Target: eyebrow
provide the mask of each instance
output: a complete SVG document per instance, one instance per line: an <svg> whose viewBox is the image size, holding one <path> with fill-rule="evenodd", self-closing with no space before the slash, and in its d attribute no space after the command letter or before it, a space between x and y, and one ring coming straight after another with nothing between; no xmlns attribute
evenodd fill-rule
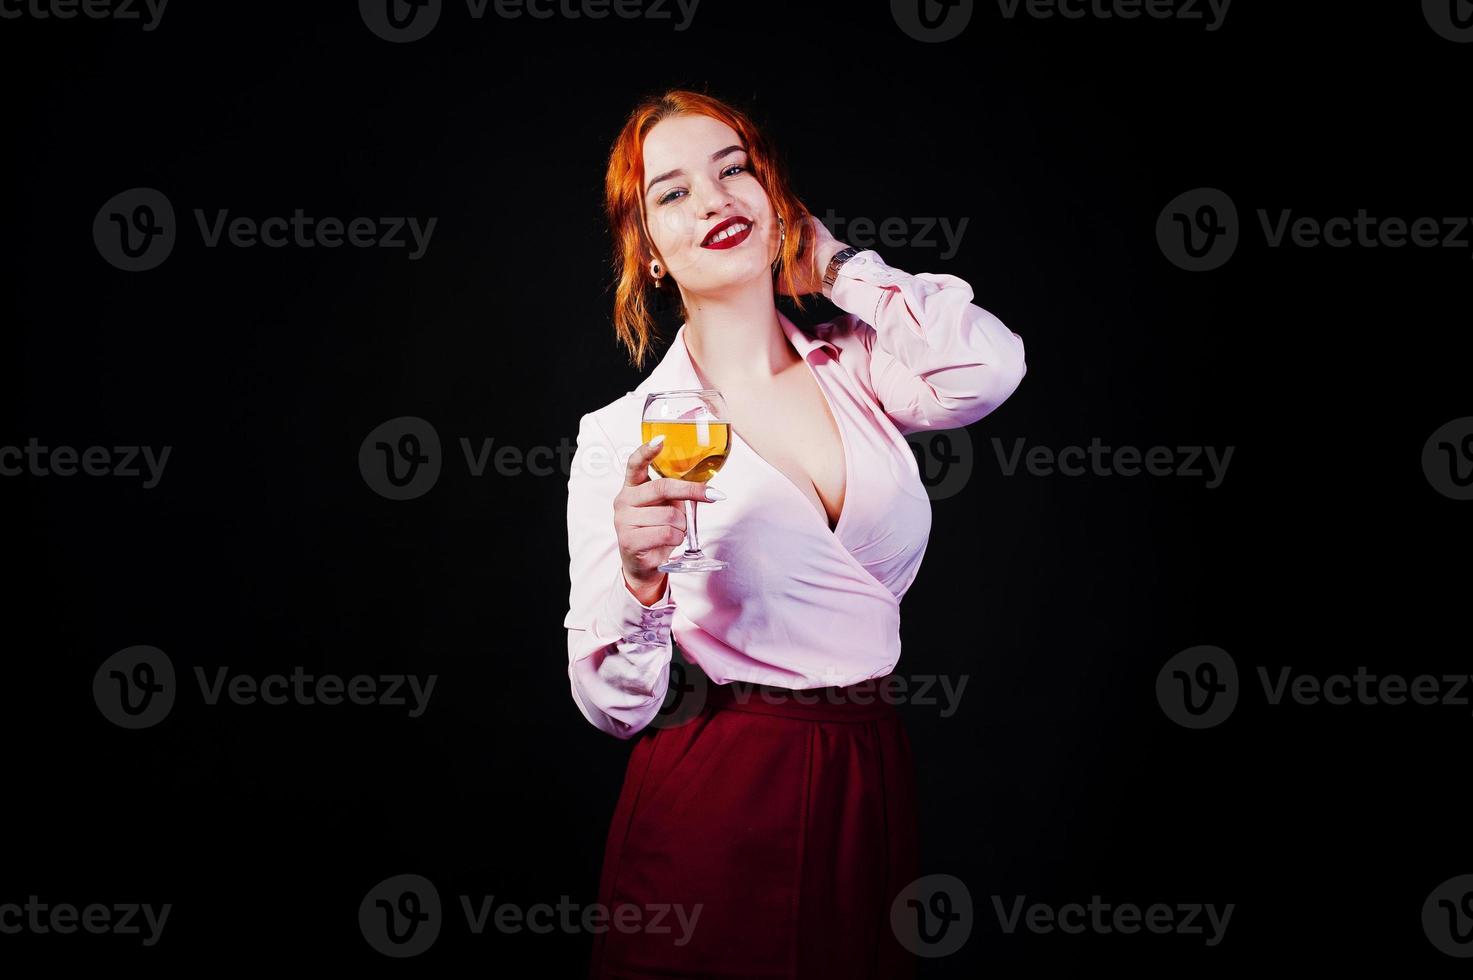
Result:
<svg viewBox="0 0 1473 980"><path fill-rule="evenodd" d="M658 183L683 174L683 170L678 168L656 176L650 180L646 188L646 195ZM711 155L710 159L713 163L734 152L745 152L744 146L732 145L717 151Z"/></svg>

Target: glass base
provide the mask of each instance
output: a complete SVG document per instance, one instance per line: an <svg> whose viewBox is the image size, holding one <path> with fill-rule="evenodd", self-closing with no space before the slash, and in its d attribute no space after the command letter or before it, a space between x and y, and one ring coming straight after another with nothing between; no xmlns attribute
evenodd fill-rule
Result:
<svg viewBox="0 0 1473 980"><path fill-rule="evenodd" d="M679 557L668 561L659 566L658 570L662 572L704 572L720 570L728 567L728 563L718 559L711 558L701 553L694 553L686 552Z"/></svg>

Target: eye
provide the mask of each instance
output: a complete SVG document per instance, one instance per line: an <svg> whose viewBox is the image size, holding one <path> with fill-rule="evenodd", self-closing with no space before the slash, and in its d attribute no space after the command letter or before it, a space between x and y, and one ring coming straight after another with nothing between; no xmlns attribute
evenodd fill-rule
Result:
<svg viewBox="0 0 1473 980"><path fill-rule="evenodd" d="M663 205L675 200L677 195L685 193L682 189L673 189L658 199L658 205ZM734 170L742 174L748 170L744 164L732 164L722 170L722 176L736 176L730 172Z"/></svg>

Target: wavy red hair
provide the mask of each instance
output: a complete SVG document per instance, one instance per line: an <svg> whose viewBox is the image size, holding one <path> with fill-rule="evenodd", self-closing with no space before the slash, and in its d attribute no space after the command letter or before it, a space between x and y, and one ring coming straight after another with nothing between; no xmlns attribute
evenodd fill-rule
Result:
<svg viewBox="0 0 1473 980"><path fill-rule="evenodd" d="M807 210L791 189L784 166L765 136L745 111L715 97L690 90L676 89L645 98L633 109L610 150L605 182L605 210L613 241L614 299L613 322L616 336L628 351L633 364L641 369L658 336L651 310L653 283L648 267L654 255L644 227L643 184L643 143L649 131L659 122L674 115L707 114L733 128L747 152L751 171L768 195L775 213L782 217L787 233L778 257L774 292L791 296L796 309L803 310L802 298L795 293L799 278L794 274L799 256L809 254L814 235L805 219ZM672 276L667 273L663 288L673 294L678 316L684 318L685 310Z"/></svg>

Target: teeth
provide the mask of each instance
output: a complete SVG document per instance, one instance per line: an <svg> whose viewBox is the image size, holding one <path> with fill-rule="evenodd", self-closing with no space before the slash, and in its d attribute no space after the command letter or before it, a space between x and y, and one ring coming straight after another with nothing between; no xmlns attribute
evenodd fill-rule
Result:
<svg viewBox="0 0 1473 980"><path fill-rule="evenodd" d="M726 239L745 231L750 226L744 223L739 223L726 229L711 239L711 243L715 243Z"/></svg>

